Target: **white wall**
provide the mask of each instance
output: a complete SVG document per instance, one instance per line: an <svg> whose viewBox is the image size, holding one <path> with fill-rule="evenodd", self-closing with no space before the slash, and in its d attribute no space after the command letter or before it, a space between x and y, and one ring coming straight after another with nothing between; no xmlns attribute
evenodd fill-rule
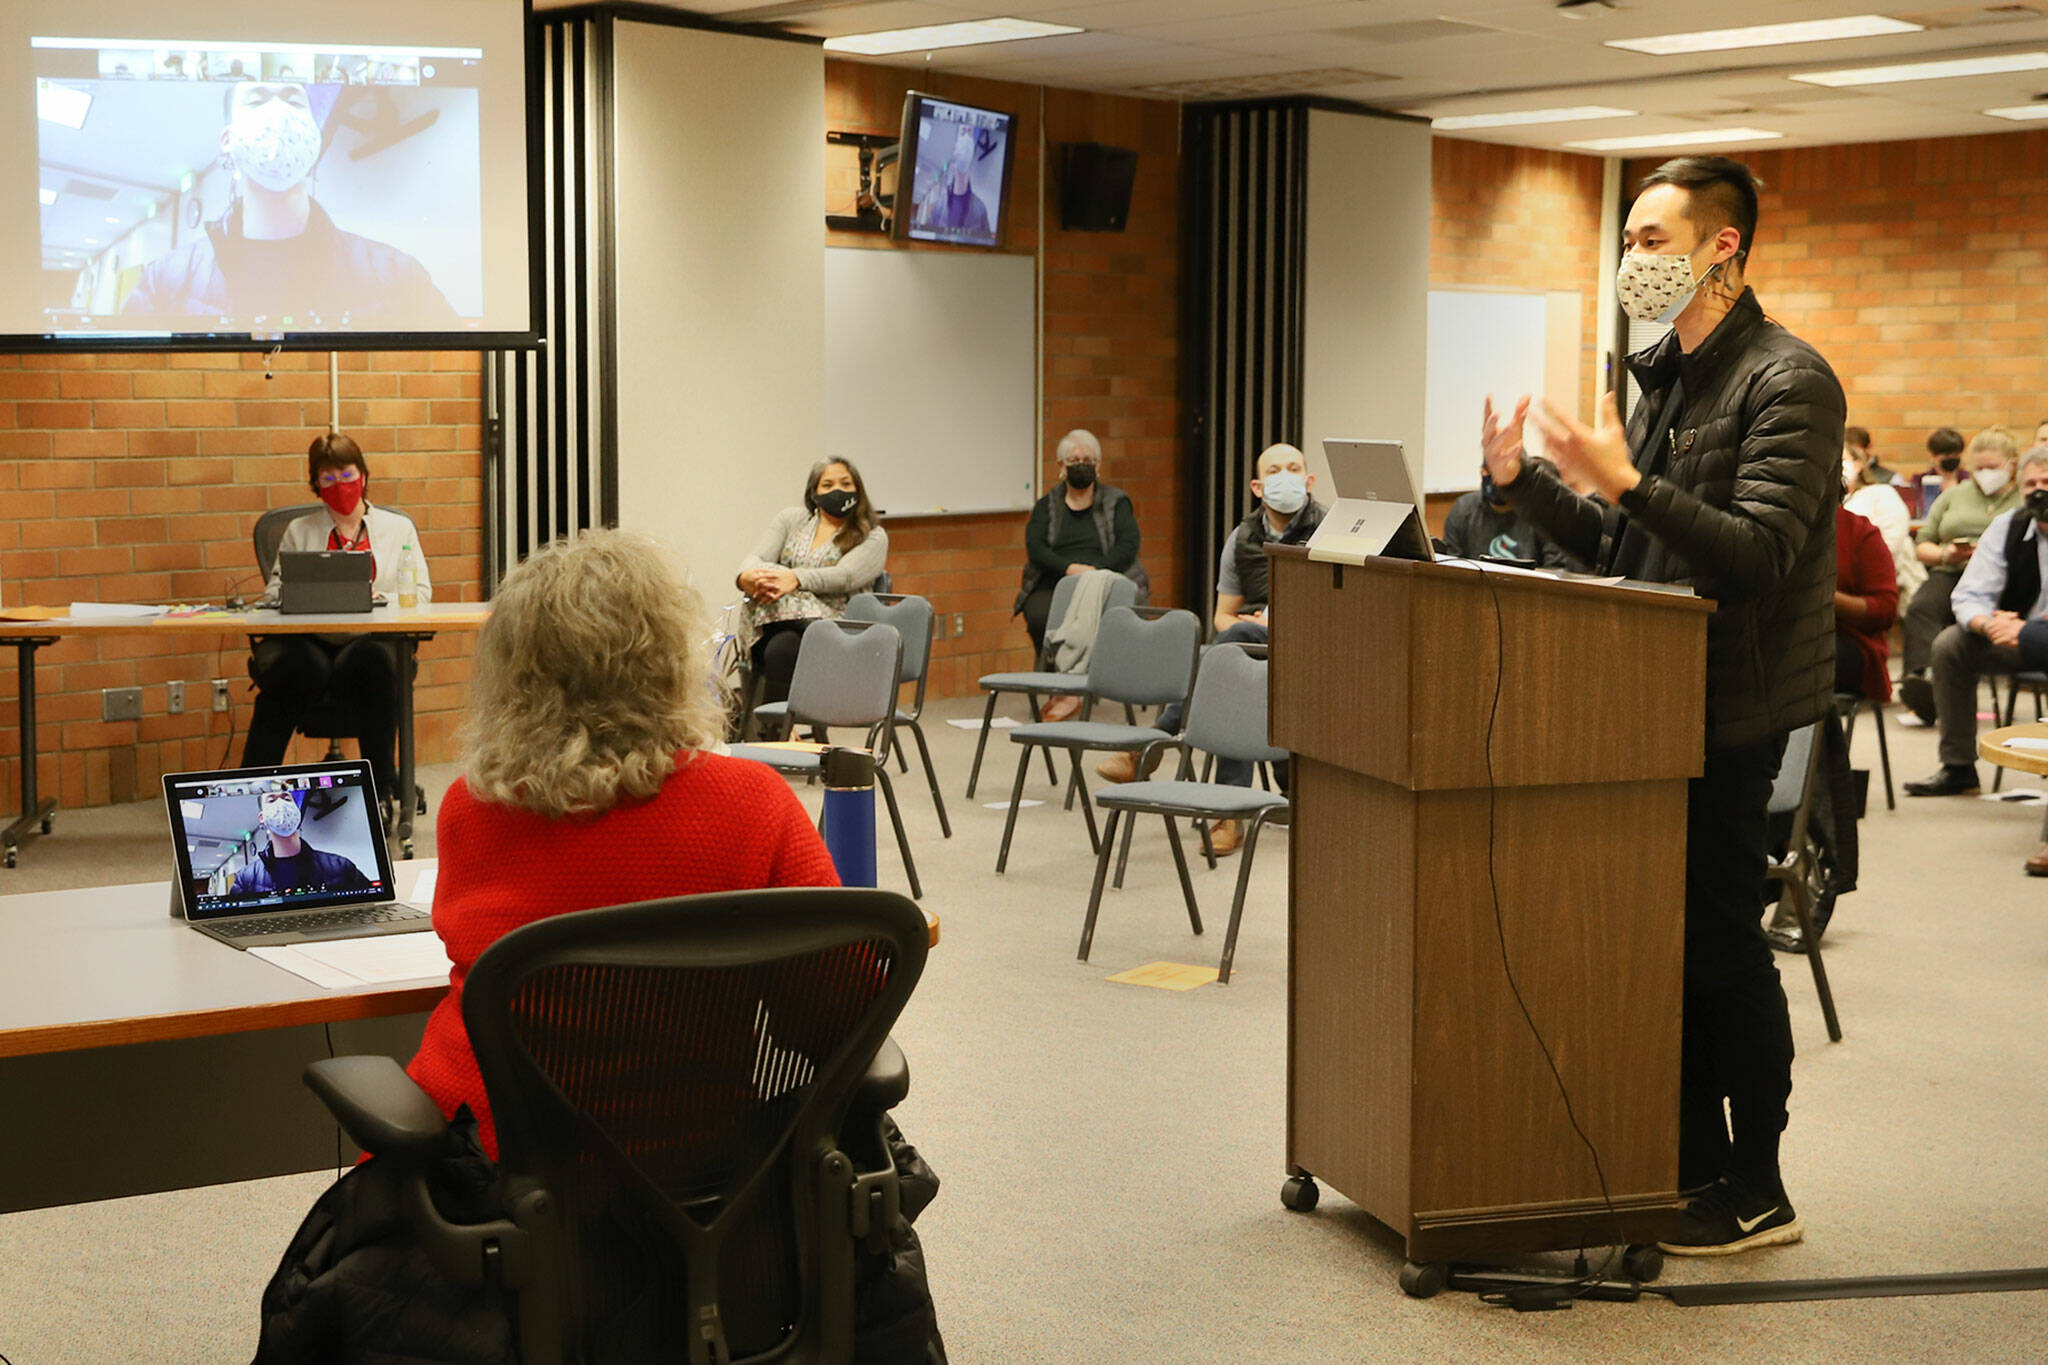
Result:
<svg viewBox="0 0 2048 1365"><path fill-rule="evenodd" d="M824 455L823 53L819 46L622 21L617 25L615 99L620 522L667 543L714 607L737 596L731 584L739 562L776 510L796 503L809 466Z"/></svg>
<svg viewBox="0 0 2048 1365"><path fill-rule="evenodd" d="M1327 438L1399 439L1420 486L1426 418L1426 371L1431 192L1431 136L1428 124L1316 109L1309 112L1304 341L1304 438L1312 468L1327 477L1320 444Z"/></svg>

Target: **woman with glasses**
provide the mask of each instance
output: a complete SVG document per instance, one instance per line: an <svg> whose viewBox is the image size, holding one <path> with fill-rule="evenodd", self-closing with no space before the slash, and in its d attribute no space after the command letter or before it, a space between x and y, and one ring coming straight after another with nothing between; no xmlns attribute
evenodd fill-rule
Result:
<svg viewBox="0 0 2048 1365"><path fill-rule="evenodd" d="M256 639L248 668L259 690L242 759L243 767L281 764L302 715L325 698L345 698L354 721L361 755L370 763L379 794L389 803L398 789L395 756L398 703L397 652L386 640L360 635L288 635ZM402 561L410 558L421 605L431 600L431 584L417 528L407 515L373 505L366 496L371 474L359 445L347 435L332 433L313 439L308 452L308 484L325 508L289 522L278 546L278 563L285 552L362 551L372 555L373 592L394 603L398 600ZM280 569L273 562L267 596L275 602L280 588Z"/></svg>
<svg viewBox="0 0 2048 1365"><path fill-rule="evenodd" d="M1131 576L1140 549L1140 531L1129 497L1119 488L1098 482L1103 453L1098 439L1085 429L1075 429L1063 436L1055 449L1061 480L1034 504L1025 531L1027 561L1013 614L1022 614L1036 654L1042 653L1051 598L1060 578L1102 568ZM1063 719L1079 708L1078 698L1054 698L1044 713L1049 720Z"/></svg>

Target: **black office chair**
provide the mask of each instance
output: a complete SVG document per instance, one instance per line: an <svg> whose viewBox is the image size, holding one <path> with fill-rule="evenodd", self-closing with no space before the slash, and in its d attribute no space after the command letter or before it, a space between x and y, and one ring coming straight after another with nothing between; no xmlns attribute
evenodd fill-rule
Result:
<svg viewBox="0 0 2048 1365"><path fill-rule="evenodd" d="M887 1034L917 982L927 954L927 921L908 899L873 889L810 888L718 893L556 916L516 929L484 951L466 980L462 1011L498 1129L503 1215L475 1225L447 1223L430 1200L424 1172L448 1146L441 1113L388 1056L316 1061L305 1079L360 1146L407 1169L407 1216L425 1252L448 1280L517 1296L518 1358L528 1365L652 1358L706 1364L851 1360L856 1243L878 1247L898 1209L899 1185L880 1133L880 1115L908 1091L908 1069Z"/></svg>

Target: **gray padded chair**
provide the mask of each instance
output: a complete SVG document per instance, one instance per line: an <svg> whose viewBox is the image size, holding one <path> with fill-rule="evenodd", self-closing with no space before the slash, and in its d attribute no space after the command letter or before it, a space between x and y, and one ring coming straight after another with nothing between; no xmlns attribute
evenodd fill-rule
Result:
<svg viewBox="0 0 2048 1365"><path fill-rule="evenodd" d="M972 800L998 696L1004 693L1020 693L1026 696L1033 722L1041 722L1040 696L1083 696L1087 691L1085 675L1059 672L1050 667L1054 647L1049 642L1041 651L1036 671L987 674L980 678L977 685L989 695L966 790L967 799ZM1048 641L1065 616L1078 582L1078 576L1062 577L1055 586L1048 610L1046 634ZM1131 580L1120 575L1107 594L1103 609L1136 605L1137 587ZM1045 758L1049 780L1057 785L1059 780L1049 750Z"/></svg>
<svg viewBox="0 0 2048 1365"><path fill-rule="evenodd" d="M1261 830L1269 823L1287 824L1292 810L1286 797L1258 789L1193 780L1193 752L1198 749L1214 757L1269 763L1285 760L1287 751L1268 745L1268 668L1263 648L1229 644L1209 648L1202 657L1182 737L1158 737L1146 749L1177 747L1183 751L1176 780L1132 782L1104 790L1095 800L1107 814L1078 955L1087 962L1119 822L1123 821L1124 836L1114 884L1121 889L1136 816L1155 813L1164 820L1191 926L1196 934L1204 932L1176 820L1246 820L1247 828L1219 970L1219 982L1228 983L1253 859Z"/></svg>
<svg viewBox="0 0 2048 1365"><path fill-rule="evenodd" d="M923 596L890 594L879 590L855 595L845 607L844 620L878 621L894 626L904 638L901 683L915 685L913 700L908 711L899 706L895 714L896 725L907 729L916 742L944 837L951 838L950 825L921 721L936 623L935 608ZM900 771L908 772L904 745L896 745Z"/></svg>
<svg viewBox="0 0 2048 1365"><path fill-rule="evenodd" d="M1191 686L1201 642L1201 624L1189 610L1117 606L1104 611L1085 681L1088 708L1101 699L1125 704L1126 708L1186 701ZM1022 726L1010 731L1010 740L1021 747L996 870L1004 872L1032 748L1064 749L1070 759L1072 788L1078 792L1093 849L1100 850L1092 804L1081 771L1080 755L1084 752L1140 752L1161 738L1159 730L1134 724L1114 724L1086 719Z"/></svg>
<svg viewBox="0 0 2048 1365"><path fill-rule="evenodd" d="M866 727L865 747L874 755L876 780L880 786L914 898L922 898L921 885L886 765L892 748L903 642L894 625L820 618L804 630L791 687L787 711L794 723L831 727ZM822 753L760 745L737 744L730 747L730 755L759 761L787 775L816 777L822 769Z"/></svg>
<svg viewBox="0 0 2048 1365"><path fill-rule="evenodd" d="M1790 733L1768 808L1771 815L1792 814L1793 822L1784 857L1773 859L1767 871L1767 879L1777 883L1797 922L1831 1041L1840 1042L1842 1035L1812 915L1823 891L1822 874L1809 830L1814 787L1819 765L1818 725L1808 725Z"/></svg>

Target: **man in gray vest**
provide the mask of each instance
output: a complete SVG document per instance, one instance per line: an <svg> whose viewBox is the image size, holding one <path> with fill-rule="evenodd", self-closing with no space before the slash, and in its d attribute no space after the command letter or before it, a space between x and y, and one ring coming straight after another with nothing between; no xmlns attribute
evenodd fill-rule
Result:
<svg viewBox="0 0 2048 1365"><path fill-rule="evenodd" d="M1304 544L1323 519L1324 508L1311 497L1314 479L1299 448L1282 442L1268 447L1258 456L1250 489L1258 503L1224 541L1218 573L1213 643L1267 644L1268 640L1268 561L1263 548L1267 543ZM1136 756L1118 752L1098 764L1097 773L1113 783L1138 779ZM1221 821L1211 829L1211 845L1218 855L1234 851L1241 840L1237 821ZM1249 787L1253 775L1249 762L1218 759L1216 781ZM1177 734L1183 726L1182 707L1176 704L1163 710L1157 728ZM1163 753L1154 751L1152 763Z"/></svg>

